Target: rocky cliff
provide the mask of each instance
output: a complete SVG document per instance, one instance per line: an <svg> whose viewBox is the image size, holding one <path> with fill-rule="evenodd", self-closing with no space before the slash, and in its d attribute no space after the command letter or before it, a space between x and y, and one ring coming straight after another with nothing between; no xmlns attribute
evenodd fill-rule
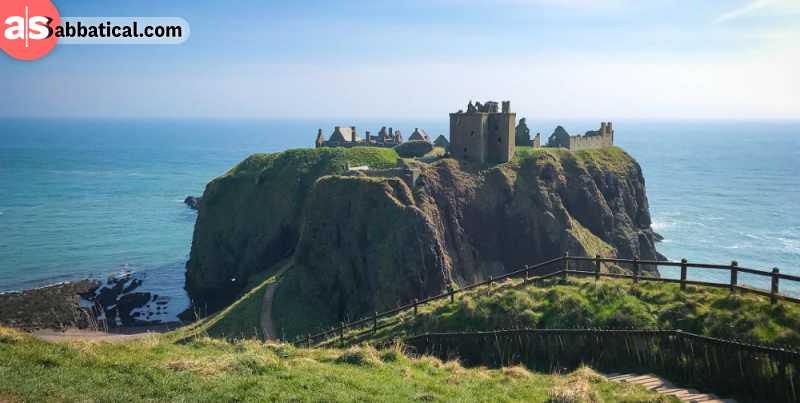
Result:
<svg viewBox="0 0 800 403"><path fill-rule="evenodd" d="M201 312L216 310L228 304L243 290L249 276L269 268L277 262L292 255L298 240L302 215L306 197L319 177L345 172L347 164L386 167L395 166L398 156L392 149L370 148L321 148L315 149L289 150L281 153L253 155L207 185L198 214L186 276L186 287L194 305L192 309Z"/></svg>
<svg viewBox="0 0 800 403"><path fill-rule="evenodd" d="M619 148L574 152L550 149L520 149L513 162L486 168L446 158L430 164L413 163L421 174L413 185L400 179L325 175L336 171L316 149L306 155L305 170L274 172L283 154L260 157L260 161L245 161L247 176L236 171L210 184L204 195L187 273L189 291L198 301L209 295L232 295L241 276L262 270L288 255L295 261L275 295L275 318L287 335L309 330L310 326L345 320L437 293L451 286L470 283L564 254L657 258L643 179L639 165ZM348 150L340 150L336 161L359 159Z"/></svg>

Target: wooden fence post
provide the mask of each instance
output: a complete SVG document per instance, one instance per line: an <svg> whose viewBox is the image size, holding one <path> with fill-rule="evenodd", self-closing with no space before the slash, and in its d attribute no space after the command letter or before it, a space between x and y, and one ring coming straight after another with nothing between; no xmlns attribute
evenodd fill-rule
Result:
<svg viewBox="0 0 800 403"><path fill-rule="evenodd" d="M596 255L595 260L595 279L598 280L600 279L601 270L601 266L600 255Z"/></svg>
<svg viewBox="0 0 800 403"><path fill-rule="evenodd" d="M524 275L524 283L527 283L529 279L529 265L525 264L527 265L524 265L525 272Z"/></svg>
<svg viewBox="0 0 800 403"><path fill-rule="evenodd" d="M487 295L490 295L492 291L493 280L493 276L489 276L489 280L488 285Z"/></svg>
<svg viewBox="0 0 800 403"><path fill-rule="evenodd" d="M633 262L634 268L633 279L634 283L639 283L640 270L639 259L638 257L634 257Z"/></svg>
<svg viewBox="0 0 800 403"><path fill-rule="evenodd" d="M309 333L307 333L306 338L306 347L309 348L310 348L311 344L311 337Z"/></svg>
<svg viewBox="0 0 800 403"><path fill-rule="evenodd" d="M341 321L339 330L340 336L340 346L343 347L344 347L344 322L342 322Z"/></svg>
<svg viewBox="0 0 800 403"><path fill-rule="evenodd" d="M451 286L450 291L450 300L451 304L454 303L455 293L455 291Z"/></svg>
<svg viewBox="0 0 800 403"><path fill-rule="evenodd" d="M418 311L418 305L419 303L418 299L415 298L413 308L413 312L415 316L417 315Z"/></svg>
<svg viewBox="0 0 800 403"><path fill-rule="evenodd" d="M687 271L687 258L686 260L685 258L681 260L681 268L680 283L680 287L681 291L686 289Z"/></svg>
<svg viewBox="0 0 800 403"><path fill-rule="evenodd" d="M779 292L779 270L777 267L772 269L772 279L770 296L771 302L773 304L777 302L777 296Z"/></svg>
<svg viewBox="0 0 800 403"><path fill-rule="evenodd" d="M377 326L378 312L376 311L373 316L373 333L374 335L377 331Z"/></svg>
<svg viewBox="0 0 800 403"><path fill-rule="evenodd" d="M732 261L731 263L730 280L730 291L734 293L738 284L738 262L736 261Z"/></svg>
<svg viewBox="0 0 800 403"><path fill-rule="evenodd" d="M567 280L568 276L569 264L569 256L568 252L564 252L563 257L563 264L564 262L563 269L564 271L562 276L564 280Z"/></svg>

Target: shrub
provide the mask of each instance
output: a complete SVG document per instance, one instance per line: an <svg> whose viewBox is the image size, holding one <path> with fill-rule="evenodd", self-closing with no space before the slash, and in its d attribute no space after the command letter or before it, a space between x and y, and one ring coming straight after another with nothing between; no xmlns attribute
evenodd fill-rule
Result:
<svg viewBox="0 0 800 403"><path fill-rule="evenodd" d="M424 141L408 141L397 146L393 148L401 158L408 158L423 157L434 149L431 143Z"/></svg>

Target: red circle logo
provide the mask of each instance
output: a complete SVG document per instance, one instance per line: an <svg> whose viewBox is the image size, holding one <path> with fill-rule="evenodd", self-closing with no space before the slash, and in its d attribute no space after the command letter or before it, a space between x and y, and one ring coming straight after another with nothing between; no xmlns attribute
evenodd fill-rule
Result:
<svg viewBox="0 0 800 403"><path fill-rule="evenodd" d="M55 47L57 40L55 33L56 28L60 23L60 16L54 4L48 0L1 0L0 5L0 47L12 57L22 60L33 60L38 59L46 55Z"/></svg>

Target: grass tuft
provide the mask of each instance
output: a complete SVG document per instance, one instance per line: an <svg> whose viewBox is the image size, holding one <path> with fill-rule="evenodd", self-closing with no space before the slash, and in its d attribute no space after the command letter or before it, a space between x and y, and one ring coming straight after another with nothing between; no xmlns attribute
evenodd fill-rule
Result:
<svg viewBox="0 0 800 403"><path fill-rule="evenodd" d="M367 346L363 347L359 346L355 346L344 351L336 360L337 363L344 364L348 364L358 366L376 367L381 365L382 363L377 352L373 347Z"/></svg>

